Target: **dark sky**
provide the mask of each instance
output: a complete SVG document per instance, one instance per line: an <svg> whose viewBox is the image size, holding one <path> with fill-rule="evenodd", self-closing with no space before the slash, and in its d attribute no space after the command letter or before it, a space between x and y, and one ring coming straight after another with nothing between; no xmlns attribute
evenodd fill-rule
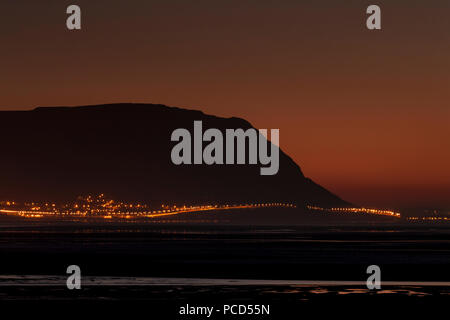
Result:
<svg viewBox="0 0 450 320"><path fill-rule="evenodd" d="M98 0L48 1L3 0L0 4L0 110L30 109L36 106L75 105L120 102L145 102L197 108L209 114L243 117L259 128L280 128L280 146L300 164L305 174L347 200L364 205L385 206L450 206L450 0L369 1L302 0L154 0ZM82 31L68 31L65 26L66 6L77 3L82 9ZM369 4L378 4L382 10L382 31L370 31L365 28L366 9Z"/></svg>

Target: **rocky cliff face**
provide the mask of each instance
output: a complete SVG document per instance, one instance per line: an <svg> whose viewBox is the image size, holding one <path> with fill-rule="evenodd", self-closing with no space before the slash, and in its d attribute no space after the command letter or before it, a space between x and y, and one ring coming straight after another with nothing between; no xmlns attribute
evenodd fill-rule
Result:
<svg viewBox="0 0 450 320"><path fill-rule="evenodd" d="M68 200L82 194L93 193L105 193L114 198L157 204L162 203L208 203L253 202L287 201L302 205L306 203L324 206L345 206L347 203L304 176L299 166L288 156L280 150L278 174L269 176L260 175L260 165L174 165L171 160L171 151L176 142L171 142L171 133L178 128L192 129L194 121L201 120L204 129L217 128L221 130L241 128L245 130L252 127L247 121L237 118L220 118L196 111L151 104L114 104L93 106L37 108L31 111L11 112L0 112L1 125L0 130L0 192L3 197L20 200Z"/></svg>

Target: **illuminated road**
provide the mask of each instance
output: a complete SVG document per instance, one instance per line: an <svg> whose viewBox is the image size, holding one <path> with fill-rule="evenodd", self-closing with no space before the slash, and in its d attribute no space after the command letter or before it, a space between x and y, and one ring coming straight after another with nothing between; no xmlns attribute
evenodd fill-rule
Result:
<svg viewBox="0 0 450 320"><path fill-rule="evenodd" d="M75 217L86 218L95 218L112 219L117 218L121 219L144 218L156 218L189 213L194 214L207 212L228 210L251 209L267 208L271 207L280 208L296 208L295 205L288 203L256 203L250 204L219 205L185 206L181 207L173 206L172 207L166 206L158 210L150 210L132 211L128 209L124 210L110 208L106 208L100 213L92 213L87 210L79 211L78 205L72 209L67 209L63 210L54 208L54 211L42 211L37 209L40 207L33 207L32 210L14 210L10 208L6 209L0 209L0 213L12 216L18 216L26 218L42 218L46 217L65 218ZM365 208L347 208L343 207L331 208L326 208L315 206L307 206L308 210L338 214L355 213L371 215L380 215L393 217L397 218L401 217L400 213L388 210L373 209Z"/></svg>
<svg viewBox="0 0 450 320"><path fill-rule="evenodd" d="M186 213L190 213L194 214L209 211L217 211L243 209L253 209L274 207L285 208L296 208L295 205L287 203L260 203L256 204L223 205L186 206L180 207L174 207L170 209L157 210L140 212L132 212L128 211L124 212L117 212L113 211L106 214L89 214L86 212L56 212L32 210L22 210L0 209L0 213L12 216L18 216L26 218L33 218L54 217L58 218L69 217L98 218L110 219L117 218L121 219L144 218L155 218L167 216L171 216Z"/></svg>
<svg viewBox="0 0 450 320"><path fill-rule="evenodd" d="M399 218L401 217L401 214L397 212L388 210L373 209L367 208L348 208L344 207L330 208L326 208L314 206L307 206L307 208L311 210L328 212L337 213L360 213L365 214L378 215L389 216Z"/></svg>

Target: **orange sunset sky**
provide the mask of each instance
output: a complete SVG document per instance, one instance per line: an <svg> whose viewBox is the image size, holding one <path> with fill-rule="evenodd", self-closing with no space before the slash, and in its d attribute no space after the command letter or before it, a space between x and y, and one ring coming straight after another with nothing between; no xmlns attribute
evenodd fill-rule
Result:
<svg viewBox="0 0 450 320"><path fill-rule="evenodd" d="M306 175L348 201L362 205L384 207L450 207L450 0L399 1L263 0L212 0L60 1L17 1L0 2L0 110L22 110L42 106L135 102L156 103L202 110L206 113L227 117L234 116L245 118L258 128L280 128L280 145L301 167ZM77 3L82 9L82 31L68 31L65 26L66 6ZM365 28L366 7L376 3L382 8L382 30L370 31Z"/></svg>

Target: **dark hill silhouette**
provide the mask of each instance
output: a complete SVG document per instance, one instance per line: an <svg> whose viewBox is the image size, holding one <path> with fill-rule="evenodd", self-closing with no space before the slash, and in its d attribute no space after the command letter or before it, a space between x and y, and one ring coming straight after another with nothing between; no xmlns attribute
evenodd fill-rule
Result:
<svg viewBox="0 0 450 320"><path fill-rule="evenodd" d="M175 143L170 141L172 131L177 128L193 129L193 120L203 120L203 130L210 128L251 128L250 122L237 118L220 118L197 111L150 104L112 104L80 107L40 107L30 111L0 111L1 124L0 129L0 193L3 198L22 200L51 200L55 201L70 200L79 195L104 193L113 198L130 201L139 201L153 204L166 203L187 203L259 201L287 201L294 202L301 206L305 203L324 206L347 206L346 202L304 176L299 166L288 156L280 150L280 168L278 174L273 176L260 176L260 165L173 165L170 158L171 149Z"/></svg>

